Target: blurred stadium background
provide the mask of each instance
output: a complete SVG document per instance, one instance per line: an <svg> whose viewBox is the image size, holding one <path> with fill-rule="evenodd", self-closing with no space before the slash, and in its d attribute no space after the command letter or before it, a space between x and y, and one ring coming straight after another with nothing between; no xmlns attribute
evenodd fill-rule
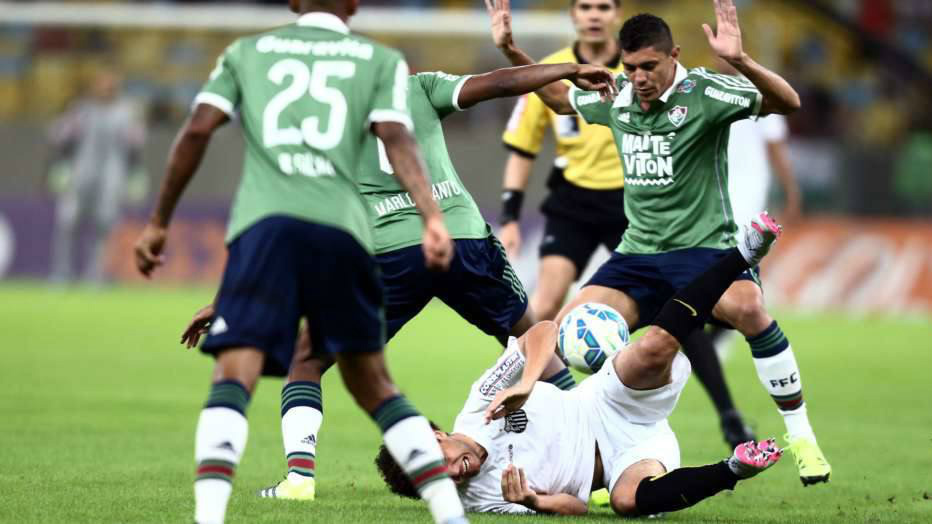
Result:
<svg viewBox="0 0 932 524"><path fill-rule="evenodd" d="M211 298L225 261L223 238L229 202L241 172L242 138L234 123L220 132L179 209L171 233L167 265L148 286L135 273L130 249L152 205L171 140L220 51L236 36L293 21L282 0L262 2L0 2L0 349L4 358L0 368L0 522L178 522L190 518L191 440L211 361L177 349L174 341L192 312ZM792 464L784 464L766 480L667 519L674 522L844 523L857 522L932 522L929 433L932 422L928 384L932 299L932 5L929 0L737 0L747 47L758 60L784 74L802 94L803 109L789 118L791 160L805 198L803 221L793 223L764 268L767 301L778 304L781 324L793 337L805 375L811 416L835 471L831 485L801 490ZM102 69L120 72L124 90L145 130L141 172L132 179L121 218L106 240L104 276L114 287L83 286L72 290L48 284L55 205L52 137L57 119L84 94ZM253 400L249 448L238 478L231 514L235 522L426 522L422 506L390 496L372 470L371 455L379 435L330 374L324 381L328 416L320 448L320 498L311 509L265 504L252 494L282 472L277 383L264 383ZM350 26L404 51L413 69L469 74L507 65L491 44L481 0L363 0L363 10ZM501 348L443 307L430 307L392 342L389 358L394 377L421 410L448 425L468 386ZM446 120L447 142L458 170L492 224L497 224L505 151L500 138L514 101L482 104ZM647 10L669 19L687 66L713 65L700 25L712 19L709 0L623 0L624 17ZM516 38L535 57L543 57L573 40L566 0L514 0ZM693 380L672 420L683 445L684 463L697 464L720 459L725 451L710 404ZM740 405L760 435L779 435L783 427L743 350L724 364ZM526 241L517 267L524 282L533 287L541 224L536 205L544 196L550 153L545 148L536 164L523 224ZM86 259L88 242L77 243L76 264ZM775 192L771 207L779 213L784 197ZM498 522L499 516L484 516L476 522Z"/></svg>
<svg viewBox="0 0 932 524"><path fill-rule="evenodd" d="M770 265L770 300L810 307L836 306L928 311L932 303L932 114L927 94L932 88L932 3L925 0L742 0L738 3L748 48L762 62L784 74L802 94L804 109L790 117L792 162L804 195L805 221L794 225ZM291 21L281 1L192 3L167 2L0 2L0 155L4 160L0 189L0 278L41 279L48 276L54 200L48 178L52 122L86 91L96 72L105 67L121 73L125 91L145 125L144 178L135 180L122 220L109 236L105 266L107 279L118 282L135 280L129 248L154 196L171 139L219 52L238 35ZM353 28L404 50L413 70L443 70L454 73L479 72L506 65L489 41L482 2L462 0L363 1L364 10L353 20ZM183 202L173 234L168 266L158 278L175 282L214 284L223 266L222 236L228 203L239 177L242 143L234 124L220 134ZM499 140L513 101L487 104L447 120L448 143L460 173L493 224L497 223L502 170L506 153ZM534 56L541 57L573 40L564 0L514 0L516 37ZM669 19L688 66L712 65L700 24L711 16L706 1L624 0L624 16L648 10ZM527 241L518 268L526 283L533 288L540 220L525 220ZM532 215L543 195L548 161L537 162L527 208ZM780 210L781 195L773 194L773 209Z"/></svg>

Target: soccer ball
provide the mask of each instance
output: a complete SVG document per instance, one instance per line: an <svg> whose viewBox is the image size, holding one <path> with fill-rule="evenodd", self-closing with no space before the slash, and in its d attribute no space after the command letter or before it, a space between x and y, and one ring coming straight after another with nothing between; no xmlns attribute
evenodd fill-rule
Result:
<svg viewBox="0 0 932 524"><path fill-rule="evenodd" d="M558 335L558 348L567 362L572 368L588 374L596 373L604 363L629 343L630 336L627 324L622 316L615 310L607 305L596 303L585 303L574 308L561 322Z"/></svg>

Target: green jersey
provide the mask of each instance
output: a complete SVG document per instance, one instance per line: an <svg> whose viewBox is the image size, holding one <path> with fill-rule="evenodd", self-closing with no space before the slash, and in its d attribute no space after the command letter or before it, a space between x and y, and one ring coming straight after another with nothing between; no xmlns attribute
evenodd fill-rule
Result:
<svg viewBox="0 0 932 524"><path fill-rule="evenodd" d="M453 239L484 238L488 235L487 226L474 200L464 187L452 163L446 145L441 124L442 119L460 109L458 102L460 90L469 77L434 72L411 75L408 80L408 101L414 124L415 138L423 154L434 197L443 213L448 231ZM381 141L373 136L367 142L360 166L359 189L365 200L374 229L375 252L378 254L422 243L423 223L412 198L400 185L395 176Z"/></svg>
<svg viewBox="0 0 932 524"><path fill-rule="evenodd" d="M757 89L745 79L718 74L699 68L688 71L678 63L674 83L646 112L642 110L632 85L623 75L618 78L619 93L614 102L601 100L599 94L573 89L570 94L571 104L586 121L611 127L616 147L624 165L625 187L625 211L629 225L617 250L621 254L649 254L696 247L728 248L735 245L736 230L729 201L727 154L730 124L737 120L757 116L763 99Z"/></svg>
<svg viewBox="0 0 932 524"><path fill-rule="evenodd" d="M372 122L391 121L412 125L407 106L408 67L399 52L349 33L347 26L336 16L320 12L302 15L295 24L236 40L219 59L216 68L194 102L213 105L232 116L238 109L246 144L243 174L232 208L227 235L228 243L259 220L272 215L286 215L339 228L354 236L367 250L372 251L371 229L365 206L357 190L357 165Z"/></svg>

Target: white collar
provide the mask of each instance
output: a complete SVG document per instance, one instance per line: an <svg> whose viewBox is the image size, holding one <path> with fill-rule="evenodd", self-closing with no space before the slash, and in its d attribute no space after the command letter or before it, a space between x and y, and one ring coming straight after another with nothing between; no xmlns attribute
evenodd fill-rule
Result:
<svg viewBox="0 0 932 524"><path fill-rule="evenodd" d="M317 11L318 12L310 12L300 16L296 23L300 26L315 27L345 34L350 34L349 27L338 17L330 13Z"/></svg>
<svg viewBox="0 0 932 524"><path fill-rule="evenodd" d="M666 103L669 98L675 89L688 75L687 69L678 62L677 63L675 77L673 82L669 89L662 94L659 99L662 103Z"/></svg>

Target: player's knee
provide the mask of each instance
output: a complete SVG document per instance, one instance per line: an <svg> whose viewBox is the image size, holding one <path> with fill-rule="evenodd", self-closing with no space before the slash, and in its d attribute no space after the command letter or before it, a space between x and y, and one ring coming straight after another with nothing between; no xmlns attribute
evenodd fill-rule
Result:
<svg viewBox="0 0 932 524"><path fill-rule="evenodd" d="M749 294L740 301L734 304L731 317L733 325L740 331L746 334L750 333L753 334L761 331L769 325L769 317L764 306L763 297L759 294Z"/></svg>
<svg viewBox="0 0 932 524"><path fill-rule="evenodd" d="M655 326L651 326L645 334L639 348L641 362L646 368L661 371L667 369L675 356L679 348L679 343L675 337L665 330Z"/></svg>
<svg viewBox="0 0 932 524"><path fill-rule="evenodd" d="M633 516L637 515L636 498L636 485L633 489L627 486L621 486L613 490L610 500L611 507L615 513L621 516Z"/></svg>

